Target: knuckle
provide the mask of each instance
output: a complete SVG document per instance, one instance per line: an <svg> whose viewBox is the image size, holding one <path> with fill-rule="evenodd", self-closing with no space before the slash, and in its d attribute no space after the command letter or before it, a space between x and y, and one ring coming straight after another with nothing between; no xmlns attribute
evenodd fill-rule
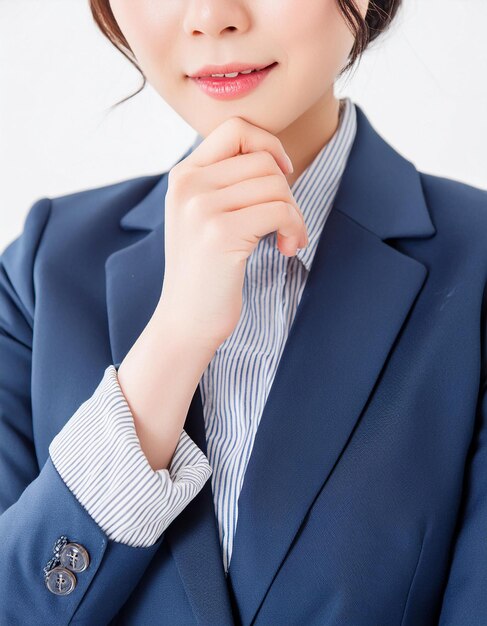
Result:
<svg viewBox="0 0 487 626"><path fill-rule="evenodd" d="M271 177L272 181L271 183L276 194L280 195L282 198L286 198L286 202L289 202L289 190L286 179L280 174L276 174Z"/></svg>
<svg viewBox="0 0 487 626"><path fill-rule="evenodd" d="M237 116L233 116L229 118L228 118L226 123L235 131L233 132L237 132L241 131L245 124L244 120L241 117Z"/></svg>
<svg viewBox="0 0 487 626"><path fill-rule="evenodd" d="M195 214L195 217L199 215L203 212L204 206L206 206L206 201L205 194L201 193L191 196L186 203L186 207L188 211Z"/></svg>
<svg viewBox="0 0 487 626"><path fill-rule="evenodd" d="M286 201L288 219L293 223L300 222L300 221L294 206L290 203Z"/></svg>
<svg viewBox="0 0 487 626"><path fill-rule="evenodd" d="M286 222L290 222L289 221L292 217L292 208L290 204L288 202L281 200L282 201L278 201L278 208Z"/></svg>
<svg viewBox="0 0 487 626"><path fill-rule="evenodd" d="M171 169L168 174L168 186L175 188L180 188L186 184L189 175L188 168L184 167L180 164L175 164Z"/></svg>
<svg viewBox="0 0 487 626"><path fill-rule="evenodd" d="M259 158L262 162L262 168L266 171L272 172L276 170L277 164L272 154L269 151L263 150L258 151Z"/></svg>
<svg viewBox="0 0 487 626"><path fill-rule="evenodd" d="M225 234L225 228L223 223L221 220L213 218L207 220L204 227L205 235L205 240L209 243L213 245L218 243L224 240Z"/></svg>
<svg viewBox="0 0 487 626"><path fill-rule="evenodd" d="M173 165L173 167L169 170L168 175L168 180L173 182L175 178L177 178L181 170L180 163Z"/></svg>

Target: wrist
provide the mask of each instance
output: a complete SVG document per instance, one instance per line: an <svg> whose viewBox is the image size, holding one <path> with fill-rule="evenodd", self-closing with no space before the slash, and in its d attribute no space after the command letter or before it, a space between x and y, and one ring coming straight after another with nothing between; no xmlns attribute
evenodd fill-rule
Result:
<svg viewBox="0 0 487 626"><path fill-rule="evenodd" d="M203 359L211 360L222 341L213 339L203 330L198 329L193 320L191 320L177 312L171 307L161 300L155 310L150 322L160 332L162 337L171 344L175 344L183 350L193 353L200 353Z"/></svg>

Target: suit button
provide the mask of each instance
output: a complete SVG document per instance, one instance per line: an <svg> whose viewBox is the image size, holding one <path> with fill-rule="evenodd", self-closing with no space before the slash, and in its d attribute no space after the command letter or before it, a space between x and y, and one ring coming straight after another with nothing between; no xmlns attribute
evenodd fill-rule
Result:
<svg viewBox="0 0 487 626"><path fill-rule="evenodd" d="M88 552L81 544L73 542L68 542L61 550L59 558L61 566L77 573L86 570L90 561Z"/></svg>
<svg viewBox="0 0 487 626"><path fill-rule="evenodd" d="M50 570L47 574L45 581L47 588L53 593L59 595L67 595L73 591L77 583L75 575L70 571L63 567L57 566Z"/></svg>

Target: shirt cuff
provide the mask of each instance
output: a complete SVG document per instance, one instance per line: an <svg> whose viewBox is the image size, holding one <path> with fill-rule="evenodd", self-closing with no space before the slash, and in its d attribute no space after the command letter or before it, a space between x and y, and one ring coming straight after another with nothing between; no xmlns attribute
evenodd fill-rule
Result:
<svg viewBox="0 0 487 626"><path fill-rule="evenodd" d="M93 394L77 410L53 439L48 449L53 463L63 480L81 504L107 535L109 539L136 547L147 547L153 545L173 520L200 491L212 472L207 457L183 429L168 469L153 470L141 447L130 408L119 384L116 366L109 365Z"/></svg>

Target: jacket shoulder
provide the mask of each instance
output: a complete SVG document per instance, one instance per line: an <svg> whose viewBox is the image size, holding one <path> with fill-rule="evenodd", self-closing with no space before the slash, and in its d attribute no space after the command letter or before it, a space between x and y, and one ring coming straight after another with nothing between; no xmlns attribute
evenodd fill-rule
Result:
<svg viewBox="0 0 487 626"><path fill-rule="evenodd" d="M59 196L51 197L51 221L68 221L71 226L85 223L91 226L108 221L112 224L112 220L119 221L125 213L146 196L161 177L162 173L140 176Z"/></svg>
<svg viewBox="0 0 487 626"><path fill-rule="evenodd" d="M487 190L455 179L419 172L422 184L423 193L432 219L445 248L451 253L458 251L463 255L467 255L472 259L476 259L487 269Z"/></svg>
<svg viewBox="0 0 487 626"><path fill-rule="evenodd" d="M23 231L4 251L0 259L1 264L18 290L22 292L31 314L33 314L35 278L39 276L54 275L66 262L72 266L82 264L89 254L93 257L93 251L97 251L96 257L102 260L123 242L123 232L119 225L120 220L130 209L144 198L161 178L161 173L136 177L63 195L39 198L29 209L25 218Z"/></svg>
<svg viewBox="0 0 487 626"><path fill-rule="evenodd" d="M474 226L487 226L487 190L455 179L419 172L426 201L428 205L438 216L448 216L452 219L456 218Z"/></svg>

